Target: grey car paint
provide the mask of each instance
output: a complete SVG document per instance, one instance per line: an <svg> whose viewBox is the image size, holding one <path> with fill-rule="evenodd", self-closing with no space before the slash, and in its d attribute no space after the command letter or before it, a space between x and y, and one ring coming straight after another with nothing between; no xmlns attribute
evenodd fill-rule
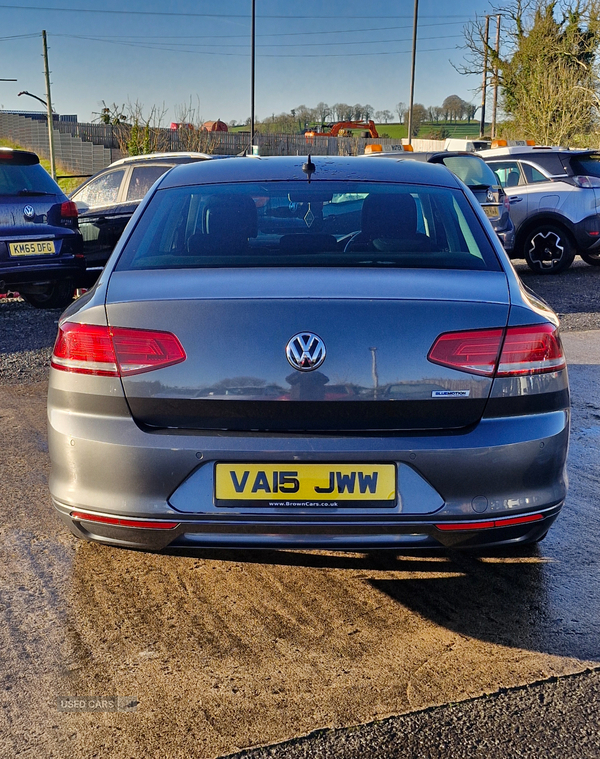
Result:
<svg viewBox="0 0 600 759"><path fill-rule="evenodd" d="M74 375L52 369L49 390L49 441L52 463L50 487L55 507L77 535L114 544L158 549L171 545L270 547L389 548L487 544L539 539L559 512L567 490L565 467L569 426L567 370L528 377L493 380L428 364L423 358L436 336L450 329L558 323L552 311L523 288L478 202L465 192L502 266L502 272L339 270L333 278L323 271L235 270L113 272L128 235L122 238L95 288L64 313L63 321L175 330L188 351L188 362L126 379ZM285 341L299 330L319 328L332 347L331 373L363 387L369 385L367 351L382 334L381 383L407 388L405 397L387 404L409 407L416 400L439 407L438 421L428 429L420 423L387 430L323 429L310 418L304 429L229 430L195 422L156 423L156 408L185 403L182 419L190 419L190 404L222 402L198 397L200 391L231 375L231 353L239 354L242 367L250 364L265 382L285 386ZM214 465L219 462L347 462L383 462L394 463L398 473L398 499L391 508L218 507L212 496ZM181 167L169 173L159 187L241 179L298 177L302 159L247 160L230 167L226 159L217 167ZM417 169L397 168L392 162L377 162L377 180L459 184L444 167L416 164ZM449 400L433 401L430 389L458 379L471 393L468 415L448 420ZM71 517L77 509L100 515L174 521L171 530L140 529ZM438 523L498 518L492 531L441 532ZM351 161L324 159L319 169L338 178L359 172ZM541 522L515 527L505 520L533 511L544 517ZM372 393L356 402L368 409L381 402ZM349 401L334 399L325 405L343 411ZM262 353L256 346L272 338L272 353ZM129 226L130 233L148 203L145 199ZM348 340L350 323L357 332L356 344ZM254 319L258 319L259 340L255 340ZM285 413L286 401L272 401ZM398 335L388 328L394 320Z"/></svg>

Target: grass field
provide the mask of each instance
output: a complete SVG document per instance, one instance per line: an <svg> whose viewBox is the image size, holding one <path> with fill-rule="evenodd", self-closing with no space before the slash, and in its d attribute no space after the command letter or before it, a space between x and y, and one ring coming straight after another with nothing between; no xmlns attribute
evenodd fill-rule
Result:
<svg viewBox="0 0 600 759"><path fill-rule="evenodd" d="M473 121L469 122L463 121L458 122L425 122L421 127L419 131L418 138L428 138L430 134L443 130L447 132L449 137L464 138L479 136L479 122ZM380 136L399 140L407 137L407 129L406 124L397 123L377 123L376 127ZM242 125L230 128L229 132L236 133L243 131L248 132L250 128L246 125ZM358 136L363 130L353 130L354 136Z"/></svg>
<svg viewBox="0 0 600 759"><path fill-rule="evenodd" d="M59 185L63 191L67 195L82 183L83 179L67 177L69 178L57 180ZM0 147L8 147L16 149L21 149L20 146L8 140L0 139ZM42 158L40 158L40 162L49 174L50 172L50 161ZM67 175L70 173L59 164L56 167L58 175Z"/></svg>

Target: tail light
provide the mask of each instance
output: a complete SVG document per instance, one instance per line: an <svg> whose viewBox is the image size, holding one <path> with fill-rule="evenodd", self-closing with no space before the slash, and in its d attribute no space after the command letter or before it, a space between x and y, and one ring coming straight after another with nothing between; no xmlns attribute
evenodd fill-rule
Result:
<svg viewBox="0 0 600 759"><path fill-rule="evenodd" d="M599 177L583 175L577 175L572 177L575 184L582 188L600 188L600 179Z"/></svg>
<svg viewBox="0 0 600 759"><path fill-rule="evenodd" d="M495 376L502 377L519 376L563 370L566 365L563 349L557 329L551 324L529 326L448 333L439 336L428 354L428 361L458 370L490 377Z"/></svg>
<svg viewBox="0 0 600 759"><path fill-rule="evenodd" d="M72 219L78 217L78 210L76 204L72 201L67 201L62 203L61 202L60 211L61 219Z"/></svg>
<svg viewBox="0 0 600 759"><path fill-rule="evenodd" d="M168 332L82 324L66 322L59 329L52 357L51 364L55 369L72 372L100 376L129 376L146 372L180 363L186 359L185 351L176 336Z"/></svg>

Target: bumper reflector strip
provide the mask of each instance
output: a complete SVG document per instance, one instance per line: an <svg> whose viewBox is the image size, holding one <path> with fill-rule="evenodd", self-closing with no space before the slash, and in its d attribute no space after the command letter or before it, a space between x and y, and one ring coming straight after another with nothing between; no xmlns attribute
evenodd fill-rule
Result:
<svg viewBox="0 0 600 759"><path fill-rule="evenodd" d="M70 514L73 519L95 522L111 525L147 529L172 529L178 526L179 522L155 521L148 521L111 517L75 511Z"/></svg>
<svg viewBox="0 0 600 759"><path fill-rule="evenodd" d="M534 514L518 517L495 520L489 520L476 522L454 523L444 523L436 524L435 527L441 531L460 530L477 530L489 528L510 526L534 522L544 519L543 515L539 514Z"/></svg>

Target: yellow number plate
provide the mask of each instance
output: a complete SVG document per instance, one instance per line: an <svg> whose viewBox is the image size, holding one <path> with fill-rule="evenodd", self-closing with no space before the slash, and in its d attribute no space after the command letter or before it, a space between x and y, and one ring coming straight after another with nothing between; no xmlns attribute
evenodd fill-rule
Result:
<svg viewBox="0 0 600 759"><path fill-rule="evenodd" d="M216 464L215 494L218 505L239 505L243 500L254 506L296 507L345 506L356 504L393 506L396 500L396 468L394 464L364 465L360 464Z"/></svg>
<svg viewBox="0 0 600 759"><path fill-rule="evenodd" d="M33 242L9 243L9 250L10 256L26 256L49 255L55 253L55 243L52 241L37 241Z"/></svg>
<svg viewBox="0 0 600 759"><path fill-rule="evenodd" d="M484 213L485 213L488 218L497 218L501 215L497 206L483 206Z"/></svg>

